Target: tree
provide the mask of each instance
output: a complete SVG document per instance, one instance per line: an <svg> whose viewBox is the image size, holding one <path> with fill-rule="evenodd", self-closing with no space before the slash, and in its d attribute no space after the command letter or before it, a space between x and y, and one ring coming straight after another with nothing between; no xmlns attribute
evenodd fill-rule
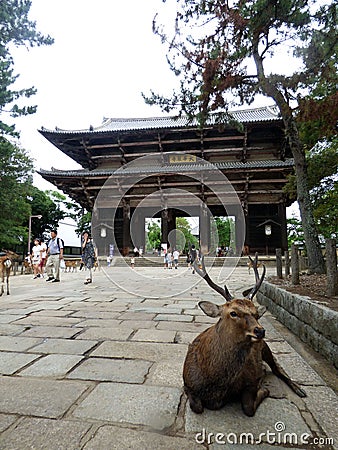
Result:
<svg viewBox="0 0 338 450"><path fill-rule="evenodd" d="M16 102L21 98L29 98L37 92L34 87L18 90L10 88L19 76L14 74L14 62L10 52L10 45L18 46L23 45L33 46L48 45L53 44L53 39L49 36L44 36L36 30L36 23L30 20L28 16L31 5L31 1L25 0L2 0L0 3L0 22L1 26L0 41L0 135L7 135L18 136L14 125L5 123L4 113L8 114L14 118L19 116L31 114L36 111L36 106L21 106ZM8 104L8 109L5 108Z"/></svg>
<svg viewBox="0 0 338 450"><path fill-rule="evenodd" d="M26 151L12 144L6 139L0 136L0 212L0 248L12 248L16 245L24 242L27 236L27 230L28 218L31 212L31 209L27 199L30 193L31 183L32 179L33 163Z"/></svg>
<svg viewBox="0 0 338 450"><path fill-rule="evenodd" d="M51 191L47 191L45 192L40 190L34 186L30 186L29 195L28 199L31 209L31 215L42 215L41 219L32 220L31 237L43 237L46 233L46 232L59 226L59 222L66 217L66 212L62 210L59 204L55 201L51 195ZM27 220L26 220L23 225L27 225Z"/></svg>
<svg viewBox="0 0 338 450"><path fill-rule="evenodd" d="M154 221L152 221L147 224L147 243L146 247L147 251L152 251L153 249L157 249L161 243L161 229L159 225Z"/></svg>
<svg viewBox="0 0 338 450"><path fill-rule="evenodd" d="M217 217L215 217L215 221L217 229L218 235L218 245L221 246L226 247L230 247L231 240L232 224L231 225L232 220L227 218Z"/></svg>
<svg viewBox="0 0 338 450"><path fill-rule="evenodd" d="M191 226L188 220L184 217L176 217L176 229L181 232L176 234L176 246L181 252L188 253L189 245L193 245L198 246L198 239L190 232L192 231Z"/></svg>
<svg viewBox="0 0 338 450"><path fill-rule="evenodd" d="M168 60L172 69L180 77L180 90L168 99L154 93L145 100L151 104L160 104L165 111L179 108L179 113L198 118L202 127L210 113L217 113L216 120L223 124L229 119L228 108L236 104L250 104L259 93L272 98L278 107L284 123L286 137L294 157L298 199L309 260L310 272L324 273L324 262L315 225L309 191L304 146L301 140L297 118L309 103L300 101L305 96L309 96L319 85L321 80L336 80L337 45L335 28L336 24L336 9L334 3L325 3L312 12L316 6L305 0L240 0L228 2L221 0L197 0L193 1L177 0L180 7L176 17L174 38L168 38L164 30L154 22L154 32L160 36L163 42L169 42ZM269 58L287 45L291 52L303 60L303 66L289 75L281 73L268 73ZM337 114L338 106L331 91L325 90L322 96L320 112L325 104L333 104ZM280 67L277 60L273 67ZM314 102L318 105L318 99L314 98Z"/></svg>

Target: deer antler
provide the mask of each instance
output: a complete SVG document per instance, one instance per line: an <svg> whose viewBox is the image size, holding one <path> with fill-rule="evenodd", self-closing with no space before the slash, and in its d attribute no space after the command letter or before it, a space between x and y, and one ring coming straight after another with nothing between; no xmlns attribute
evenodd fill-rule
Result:
<svg viewBox="0 0 338 450"><path fill-rule="evenodd" d="M197 273L206 281L209 286L225 298L226 301L231 301L233 298L225 284L223 288L219 286L211 280L210 276L207 274L204 261L203 255L200 261L202 268L201 270L196 259L193 263L194 268Z"/></svg>
<svg viewBox="0 0 338 450"><path fill-rule="evenodd" d="M249 299L251 301L259 289L264 279L266 271L266 268L264 264L262 264L263 268L262 274L260 278L258 271L258 253L255 254L255 259L253 260L250 255L249 258L251 262L255 275L256 283L254 287L250 290L250 289L243 292L243 296Z"/></svg>

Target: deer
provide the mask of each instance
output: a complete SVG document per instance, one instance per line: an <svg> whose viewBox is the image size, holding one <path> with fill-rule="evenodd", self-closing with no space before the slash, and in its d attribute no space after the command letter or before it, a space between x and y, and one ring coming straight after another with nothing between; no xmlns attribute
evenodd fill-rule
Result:
<svg viewBox="0 0 338 450"><path fill-rule="evenodd" d="M0 295L1 297L4 293L4 288L5 276L6 278L6 285L7 295L11 294L10 293L9 288L9 281L10 273L12 265L12 261L20 256L11 251L5 250L7 251L1 251L0 254L0 264L1 282L2 282L0 291Z"/></svg>
<svg viewBox="0 0 338 450"><path fill-rule="evenodd" d="M266 269L264 264L261 277L258 272L258 254L254 260L250 257L255 274L256 283L254 287L243 292L243 298L233 298L225 284L224 289L212 281L206 270L203 257L201 263L202 269L195 264L195 270L207 283L210 287L221 295L225 300L224 304L218 305L209 301L200 301L198 305L206 315L219 319L216 323L205 330L195 338L188 348L183 368L184 390L188 398L191 410L197 414L203 413L204 409L217 410L223 408L228 402L240 400L244 414L253 417L259 405L269 395L269 391L263 384L265 373L263 361L267 363L273 373L282 380L300 397L306 397L305 391L291 379L277 362L264 339L266 331L258 321L267 309L263 306L256 307L253 300L265 277Z"/></svg>

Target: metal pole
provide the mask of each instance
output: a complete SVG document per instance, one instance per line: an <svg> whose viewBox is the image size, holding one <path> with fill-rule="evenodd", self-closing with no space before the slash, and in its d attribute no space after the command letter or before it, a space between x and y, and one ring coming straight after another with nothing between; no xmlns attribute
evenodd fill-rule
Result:
<svg viewBox="0 0 338 450"><path fill-rule="evenodd" d="M31 232L31 222L32 216L29 216L29 223L28 236L28 240L27 253L30 254L30 248Z"/></svg>

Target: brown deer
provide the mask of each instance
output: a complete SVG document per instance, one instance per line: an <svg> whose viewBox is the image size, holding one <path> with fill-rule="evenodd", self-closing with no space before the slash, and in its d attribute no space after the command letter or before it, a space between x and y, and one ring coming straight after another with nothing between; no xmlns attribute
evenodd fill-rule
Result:
<svg viewBox="0 0 338 450"><path fill-rule="evenodd" d="M15 259L19 258L19 255L11 251L5 250L7 251L4 251L0 252L0 264L1 284L0 295L1 297L4 293L4 286L5 278L6 276L6 281L7 295L11 294L10 293L9 288L9 279L12 266Z"/></svg>
<svg viewBox="0 0 338 450"><path fill-rule="evenodd" d="M265 311L265 307L256 307L252 301L263 281L266 270L264 264L261 278L257 268L258 257L256 253L255 260L250 259L255 273L256 283L253 288L243 292L244 299L233 299L226 286L220 287L211 280L205 269L204 261L202 259L202 269L195 265L196 272L215 290L227 301L224 305L217 305L208 301L202 301L198 304L205 314L211 317L219 317L218 322L201 333L189 346L183 369L184 389L188 397L191 409L196 413L202 413L205 408L213 410L222 408L227 402L240 399L244 413L249 416L253 416L258 406L269 394L269 390L261 386L265 375L263 364L263 360L269 365L273 373L291 387L294 392L301 397L305 397L306 393L294 382L288 376L275 360L270 349L264 340L265 331L258 321Z"/></svg>

